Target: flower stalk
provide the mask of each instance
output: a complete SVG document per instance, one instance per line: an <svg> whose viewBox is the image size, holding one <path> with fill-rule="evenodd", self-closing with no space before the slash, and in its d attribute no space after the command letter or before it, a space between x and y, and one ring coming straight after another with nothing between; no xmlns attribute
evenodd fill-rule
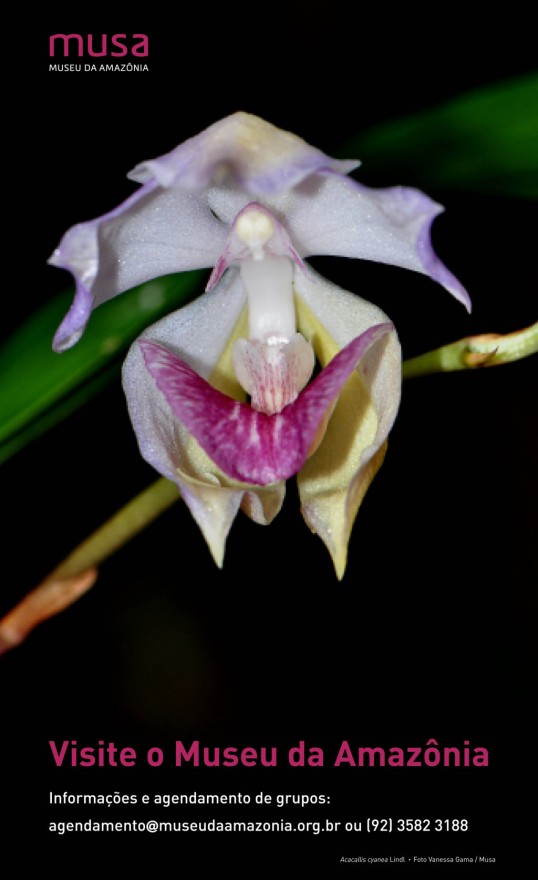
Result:
<svg viewBox="0 0 538 880"><path fill-rule="evenodd" d="M529 327L503 335L493 333L470 336L410 359L403 361L402 374L404 380L441 372L447 372L495 366L519 360L538 352L538 322Z"/></svg>
<svg viewBox="0 0 538 880"><path fill-rule="evenodd" d="M42 582L16 605L0 622L0 655L19 645L38 624L66 609L92 587L97 577L97 566L108 558L141 531L180 498L177 487L167 479L161 478L155 482L129 502L70 553Z"/></svg>

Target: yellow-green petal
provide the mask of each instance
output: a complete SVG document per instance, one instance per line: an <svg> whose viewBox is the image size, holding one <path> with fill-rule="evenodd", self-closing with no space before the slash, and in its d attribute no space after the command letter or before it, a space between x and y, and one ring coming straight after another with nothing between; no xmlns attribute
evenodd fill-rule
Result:
<svg viewBox="0 0 538 880"><path fill-rule="evenodd" d="M298 483L302 512L307 525L323 540L331 555L337 576L342 579L346 567L348 543L355 518L365 493L382 462L386 449L386 437L396 414L400 398L401 376L401 356L396 334L392 333L378 343L361 363L342 391L320 446L298 474ZM296 273L296 305L299 331L311 341L321 365L325 366L348 341L385 316L376 307L325 281L300 278Z"/></svg>

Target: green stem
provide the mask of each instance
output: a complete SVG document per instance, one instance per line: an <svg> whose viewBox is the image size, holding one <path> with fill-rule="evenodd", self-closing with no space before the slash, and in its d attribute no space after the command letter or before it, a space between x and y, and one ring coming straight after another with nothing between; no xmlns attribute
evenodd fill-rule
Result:
<svg viewBox="0 0 538 880"><path fill-rule="evenodd" d="M37 586L0 620L0 656L23 642L37 625L67 608L93 586L98 573L96 567L115 552L180 498L176 485L162 477L133 499L84 541Z"/></svg>
<svg viewBox="0 0 538 880"><path fill-rule="evenodd" d="M58 580L75 576L104 561L157 518L161 514L180 498L177 486L166 478L160 478L128 503L85 540L47 576L47 580Z"/></svg>
<svg viewBox="0 0 538 880"><path fill-rule="evenodd" d="M408 379L435 373L494 366L518 360L538 352L538 322L525 329L504 335L494 334L485 334L468 337L413 358L403 361L403 378Z"/></svg>

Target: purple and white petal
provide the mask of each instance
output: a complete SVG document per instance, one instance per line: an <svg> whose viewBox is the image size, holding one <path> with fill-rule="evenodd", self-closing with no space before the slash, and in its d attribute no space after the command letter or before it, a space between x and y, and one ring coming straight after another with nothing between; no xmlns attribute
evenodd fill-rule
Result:
<svg viewBox="0 0 538 880"><path fill-rule="evenodd" d="M168 348L187 363L203 377L209 377L216 365L244 306L245 296L238 274L231 271L212 293L205 295L146 329L145 338ZM143 457L163 475L175 481L177 468L188 470L182 451L188 444L188 432L172 419L170 409L161 394L156 394L154 381L147 371L139 344L135 342L129 350L123 369L123 384L131 419Z"/></svg>
<svg viewBox="0 0 538 880"><path fill-rule="evenodd" d="M142 456L160 473L177 484L181 494L202 531L217 563L221 565L226 537L244 496L244 488L228 483L183 426L175 420L163 396L156 392L154 380L147 371L139 344L132 345L123 367L123 382L130 416ZM232 269L215 290L154 324L145 331L147 337L172 348L203 375L209 376L217 363L245 303L245 295L236 271Z"/></svg>
<svg viewBox="0 0 538 880"><path fill-rule="evenodd" d="M431 243L430 230L433 219L445 209L419 190L402 187L375 189L366 187L349 178L336 174L311 177L300 184L288 198L285 223L293 243L302 257L317 255L334 255L376 261L414 270L428 275L443 286L470 311L470 299L464 288L436 256Z"/></svg>
<svg viewBox="0 0 538 880"><path fill-rule="evenodd" d="M233 479L256 485L266 485L284 479L298 472L317 443L325 419L341 389L368 349L394 328L387 323L370 328L342 350L293 403L276 415L269 416L226 396L208 384L194 370L164 347L140 339L147 368L177 419L185 426L220 469Z"/></svg>
<svg viewBox="0 0 538 880"><path fill-rule="evenodd" d="M190 191L199 191L213 184L226 182L239 187L254 197L269 196L289 189L310 175L322 171L335 171L346 174L358 166L357 160L341 161L333 159L292 133L278 128L258 117L244 112L237 112L217 122L161 157L140 163L129 175L131 179L144 183L153 180L163 187L178 187Z"/></svg>
<svg viewBox="0 0 538 880"><path fill-rule="evenodd" d="M64 236L49 261L52 265L69 270L76 280L76 294L71 308L57 332L54 341L54 350L62 351L74 345L83 333L92 309L128 289L153 278L179 271L212 266L225 244L227 230L214 216L199 197L176 190L163 190L150 183L140 189L114 210L94 220L71 227Z"/></svg>

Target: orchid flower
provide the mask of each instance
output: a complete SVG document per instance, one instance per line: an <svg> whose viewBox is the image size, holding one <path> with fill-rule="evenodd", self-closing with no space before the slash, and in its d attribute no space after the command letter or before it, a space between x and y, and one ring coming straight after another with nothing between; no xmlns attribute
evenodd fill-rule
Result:
<svg viewBox="0 0 538 880"><path fill-rule="evenodd" d="M435 255L430 240L430 224L442 208L419 191L400 187L371 190L347 176L360 163L332 159L297 137L251 115L236 112L159 158L139 164L129 176L143 186L110 213L68 229L50 262L71 271L77 282L75 301L55 336L54 349L62 351L79 340L93 308L127 289L160 275L196 268L213 268L205 295L148 328L129 350L123 373L127 403L142 455L163 475L176 482L218 565L222 564L227 535L240 508L257 523L268 524L282 507L286 478L297 475L303 518L327 545L339 578L345 570L349 537L359 505L384 456L389 432L400 404L401 356L395 329L380 309L319 276L304 260L313 255L339 255L388 263L427 274L469 308L467 292ZM316 362L321 370L312 380Z"/></svg>

